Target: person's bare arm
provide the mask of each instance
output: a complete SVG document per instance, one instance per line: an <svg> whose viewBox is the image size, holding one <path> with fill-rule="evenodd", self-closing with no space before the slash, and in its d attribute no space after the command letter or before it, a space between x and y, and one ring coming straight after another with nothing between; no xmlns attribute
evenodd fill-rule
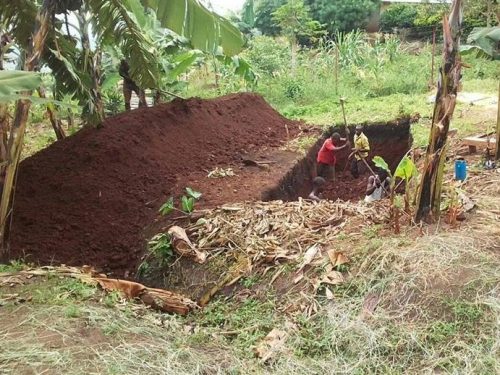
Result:
<svg viewBox="0 0 500 375"><path fill-rule="evenodd" d="M369 177L366 193L366 195L370 195L374 192L376 188L380 186L380 182L372 176Z"/></svg>
<svg viewBox="0 0 500 375"><path fill-rule="evenodd" d="M331 150L335 152L338 151L339 151L347 147L350 147L350 143L348 140L344 145L336 147L335 145L333 149Z"/></svg>

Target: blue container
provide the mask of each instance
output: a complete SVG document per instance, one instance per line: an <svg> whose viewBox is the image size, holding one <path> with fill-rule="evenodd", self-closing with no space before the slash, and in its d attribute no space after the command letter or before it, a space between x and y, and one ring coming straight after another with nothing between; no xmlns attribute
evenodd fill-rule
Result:
<svg viewBox="0 0 500 375"><path fill-rule="evenodd" d="M467 168L466 161L463 159L457 159L455 162L455 179L460 181L464 181L466 179L467 175Z"/></svg>

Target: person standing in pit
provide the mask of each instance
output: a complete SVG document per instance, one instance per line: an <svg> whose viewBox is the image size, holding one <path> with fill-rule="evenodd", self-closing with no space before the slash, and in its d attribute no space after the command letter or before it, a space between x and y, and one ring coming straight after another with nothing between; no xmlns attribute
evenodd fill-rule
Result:
<svg viewBox="0 0 500 375"><path fill-rule="evenodd" d="M318 153L317 158L317 176L323 177L326 181L335 181L336 153L350 146L349 140L343 139L340 137L339 133L333 133L330 138L326 139ZM346 141L344 145L340 146L339 145L342 141Z"/></svg>
<svg viewBox="0 0 500 375"><path fill-rule="evenodd" d="M354 157L351 164L351 173L354 178L358 178L360 174L364 173L365 166L365 162L368 162L367 158L368 158L370 147L368 139L363 132L363 126L357 124L354 137L354 147L352 150L354 154Z"/></svg>

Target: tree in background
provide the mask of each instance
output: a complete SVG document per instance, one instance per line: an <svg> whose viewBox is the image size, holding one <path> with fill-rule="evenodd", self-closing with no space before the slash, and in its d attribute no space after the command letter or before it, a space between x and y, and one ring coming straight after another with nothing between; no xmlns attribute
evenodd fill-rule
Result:
<svg viewBox="0 0 500 375"><path fill-rule="evenodd" d="M464 10L464 21L468 27L478 27L485 26L489 27L494 26L500 24L500 9L498 0L468 0Z"/></svg>
<svg viewBox="0 0 500 375"><path fill-rule="evenodd" d="M359 28L363 28L367 23L371 14L375 12L380 2L379 0L306 0L306 4L310 6L312 18L324 25L328 33L332 34L337 31L351 31Z"/></svg>
<svg viewBox="0 0 500 375"><path fill-rule="evenodd" d="M277 9L285 4L287 0L258 0L255 4L254 23L254 27L258 29L262 34L271 36L275 36L279 35L280 29L273 19L273 14Z"/></svg>
<svg viewBox="0 0 500 375"><path fill-rule="evenodd" d="M303 0L289 0L286 4L278 8L272 15L274 20L281 30L281 34L287 38L289 42L291 50L291 64L292 74L294 74L296 67L296 59L298 47L298 37L314 37L322 33L320 32L321 25L319 22L312 19L309 14L309 8L305 5Z"/></svg>
<svg viewBox="0 0 500 375"><path fill-rule="evenodd" d="M417 6L413 5L407 4L396 4L386 9L381 15L380 22L380 26L381 30L387 32L391 32L395 28L410 28L414 26L414 22L418 14Z"/></svg>

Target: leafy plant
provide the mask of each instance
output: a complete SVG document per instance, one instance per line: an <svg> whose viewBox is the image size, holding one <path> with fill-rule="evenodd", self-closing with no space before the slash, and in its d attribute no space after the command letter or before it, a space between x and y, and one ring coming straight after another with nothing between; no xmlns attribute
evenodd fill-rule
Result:
<svg viewBox="0 0 500 375"><path fill-rule="evenodd" d="M381 14L380 24L382 31L392 31L393 28L408 28L413 26L416 18L418 14L418 10L414 5L404 4L397 4L390 6Z"/></svg>
<svg viewBox="0 0 500 375"><path fill-rule="evenodd" d="M188 196L188 197L192 198L196 200L200 199L203 193L195 191L189 187L186 187L186 192Z"/></svg>
<svg viewBox="0 0 500 375"><path fill-rule="evenodd" d="M303 97L305 92L304 83L301 81L297 79L290 78L284 81L284 94L286 97L294 100L299 99Z"/></svg>
<svg viewBox="0 0 500 375"><path fill-rule="evenodd" d="M191 213L194 209L194 204L195 200L193 197L183 196L181 198L181 203L182 211L186 213Z"/></svg>
<svg viewBox="0 0 500 375"><path fill-rule="evenodd" d="M194 208L195 202L201 198L202 194L201 192L198 192L189 187L186 187L186 195L181 196L181 210L177 209L175 206L173 197L169 197L169 199L160 207L159 211L162 216L168 215L175 210L185 213L189 214L193 212Z"/></svg>
<svg viewBox="0 0 500 375"><path fill-rule="evenodd" d="M363 28L367 24L369 17L377 8L379 4L379 0L307 0L306 2L311 8L311 13L314 19L323 24L327 31L331 34L338 31L345 32Z"/></svg>
<svg viewBox="0 0 500 375"><path fill-rule="evenodd" d="M174 210L175 210L174 203L174 199L175 198L171 197L160 207L159 211L162 216L168 215L170 213Z"/></svg>
<svg viewBox="0 0 500 375"><path fill-rule="evenodd" d="M151 239L148 243L148 248L149 252L153 255L153 257L159 260L161 266L167 264L174 255L170 236L165 233L159 233L151 238Z"/></svg>
<svg viewBox="0 0 500 375"><path fill-rule="evenodd" d="M395 193L399 185L404 182L405 184L404 207L406 211L410 211L411 192L410 185L410 181L416 176L418 172L416 167L412 160L408 156L404 156L398 165L393 175L388 165L383 158L379 156L376 156L372 159L375 166L386 171L391 178L390 189L390 197L392 209L392 213L395 224L396 232L399 232L399 224L398 220L399 210L402 206L400 202L400 198L395 196ZM396 186L396 179L400 179L400 183Z"/></svg>

